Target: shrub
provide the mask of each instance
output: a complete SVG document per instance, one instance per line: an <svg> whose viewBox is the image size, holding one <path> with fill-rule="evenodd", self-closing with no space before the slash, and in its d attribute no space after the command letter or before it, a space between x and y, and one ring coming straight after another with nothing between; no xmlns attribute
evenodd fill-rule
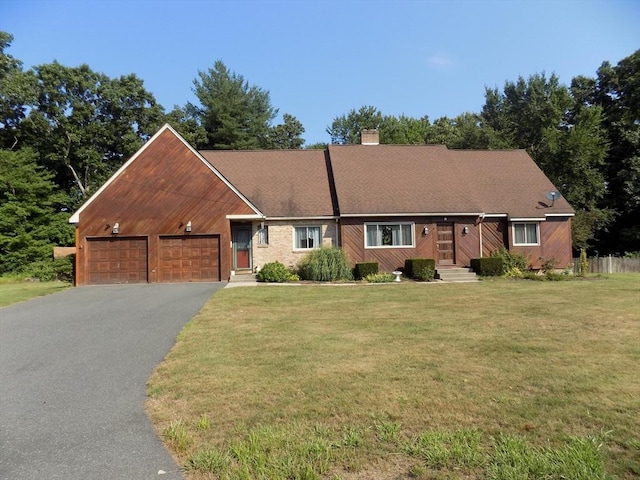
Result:
<svg viewBox="0 0 640 480"><path fill-rule="evenodd" d="M541 263L541 270L544 274L552 272L556 269L558 261L555 258L547 259L540 257Z"/></svg>
<svg viewBox="0 0 640 480"><path fill-rule="evenodd" d="M285 265L277 261L269 263L266 263L258 273L257 276L258 281L269 283L269 282L276 283L282 283L298 279L292 275Z"/></svg>
<svg viewBox="0 0 640 480"><path fill-rule="evenodd" d="M414 274L414 279L421 281L431 282L435 277L435 268L427 267L425 267Z"/></svg>
<svg viewBox="0 0 640 480"><path fill-rule="evenodd" d="M363 279L369 275L373 275L378 273L379 269L379 264L376 262L361 262L355 264L353 277L356 279Z"/></svg>
<svg viewBox="0 0 640 480"><path fill-rule="evenodd" d="M396 278L394 274L390 273L373 273L366 275L365 280L370 283L386 283L393 282Z"/></svg>
<svg viewBox="0 0 640 480"><path fill-rule="evenodd" d="M579 262L578 269L578 276L579 276L583 277L587 275L589 268L589 267L586 250L585 249L581 249Z"/></svg>
<svg viewBox="0 0 640 480"><path fill-rule="evenodd" d="M483 257L479 258L471 259L470 263L472 268L478 275L483 276L499 276L503 274L503 262L502 258L496 257Z"/></svg>
<svg viewBox="0 0 640 480"><path fill-rule="evenodd" d="M515 277L522 276L522 273L530 269L528 259L524 254L517 252L510 252L504 247L499 248L501 249L495 251L490 254L490 257L497 258L501 258L503 262L503 272L506 276Z"/></svg>
<svg viewBox="0 0 640 480"><path fill-rule="evenodd" d="M349 262L341 249L336 247L323 247L309 253L304 257L299 266L299 275L303 280L320 281L330 281L349 280L353 279L353 274Z"/></svg>
<svg viewBox="0 0 640 480"><path fill-rule="evenodd" d="M427 258L409 258L405 260L404 275L408 277L413 279L422 280L429 276L429 272L432 271L435 276L435 260ZM433 276L430 278L433 279Z"/></svg>
<svg viewBox="0 0 640 480"><path fill-rule="evenodd" d="M74 275L75 255L69 255L69 256L61 258L36 261L25 266L19 272L21 276L39 280L40 281L55 281L55 280L73 283L74 279Z"/></svg>

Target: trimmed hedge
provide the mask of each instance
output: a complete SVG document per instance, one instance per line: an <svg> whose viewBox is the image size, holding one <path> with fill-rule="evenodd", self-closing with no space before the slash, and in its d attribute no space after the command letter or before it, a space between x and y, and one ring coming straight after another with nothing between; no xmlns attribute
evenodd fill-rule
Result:
<svg viewBox="0 0 640 480"><path fill-rule="evenodd" d="M504 271L504 260L500 257L485 257L479 258L471 259L470 264L472 268L478 275L483 276L501 276Z"/></svg>
<svg viewBox="0 0 640 480"><path fill-rule="evenodd" d="M433 279L435 274L435 259L425 258L410 258L405 260L404 272L404 276L414 279L425 281L429 281Z"/></svg>
<svg viewBox="0 0 640 480"><path fill-rule="evenodd" d="M376 275L379 271L379 264L376 262L360 262L355 264L354 271L354 278L359 280L365 278L369 275Z"/></svg>

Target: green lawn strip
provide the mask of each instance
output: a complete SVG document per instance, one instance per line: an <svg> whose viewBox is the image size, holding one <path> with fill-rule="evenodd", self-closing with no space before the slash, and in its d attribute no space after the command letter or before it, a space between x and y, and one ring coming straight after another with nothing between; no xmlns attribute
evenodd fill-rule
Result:
<svg viewBox="0 0 640 480"><path fill-rule="evenodd" d="M638 412L640 408L640 380L638 376L640 325L640 275L617 275L607 279L561 282L540 282L501 280L461 285L367 285L343 287L271 287L226 289L218 292L180 334L179 341L149 381L147 409L156 426L192 478L300 478L383 478L382 471L428 478L460 471L473 478L537 478L539 471L552 478L605 478L605 473L625 479L640 475Z"/></svg>
<svg viewBox="0 0 640 480"><path fill-rule="evenodd" d="M0 307L1 307L28 300L32 298L45 295L63 290L70 287L70 284L62 282L28 282L16 280L10 280L2 279L0 282Z"/></svg>

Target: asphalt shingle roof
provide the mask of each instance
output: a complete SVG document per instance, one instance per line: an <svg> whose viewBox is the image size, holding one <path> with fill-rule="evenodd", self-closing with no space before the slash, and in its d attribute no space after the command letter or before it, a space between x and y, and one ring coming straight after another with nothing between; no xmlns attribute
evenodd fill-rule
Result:
<svg viewBox="0 0 640 480"><path fill-rule="evenodd" d="M570 214L574 211L562 197L553 203L545 197L548 192L557 190L524 150L479 151L461 150L448 150L446 146L434 145L411 146L387 145L330 145L329 150L341 215L457 213L507 214L511 217L542 217L546 214Z"/></svg>
<svg viewBox="0 0 640 480"><path fill-rule="evenodd" d="M198 152L213 166L255 206L264 214L270 217L314 217L334 215L325 151L321 150L274 150L252 151L231 151L212 150Z"/></svg>
<svg viewBox="0 0 640 480"><path fill-rule="evenodd" d="M332 169L339 214L344 215L461 214L505 214L513 218L537 218L549 214L573 214L573 209L563 197L552 202L545 196L548 192L557 190L524 150L473 151L469 150L450 150L440 145L330 145L327 150L201 151L201 155L210 163L254 205L268 217L311 217L336 215L332 194L330 173Z"/></svg>

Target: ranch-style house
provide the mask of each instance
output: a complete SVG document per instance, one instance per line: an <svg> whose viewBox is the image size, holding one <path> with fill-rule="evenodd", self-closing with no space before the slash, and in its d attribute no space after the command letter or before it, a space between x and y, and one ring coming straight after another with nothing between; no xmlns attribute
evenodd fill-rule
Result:
<svg viewBox="0 0 640 480"><path fill-rule="evenodd" d="M292 268L308 252L323 245L341 247L351 262L378 261L380 270L390 272L404 265L405 258L434 258L438 269L469 265L471 259L487 255L502 247L525 254L535 269L546 260L554 259L559 267L571 264L571 219L575 212L564 198L553 195L557 190L524 150L492 151L452 150L440 145L379 145L377 131L364 131L360 145L329 145L326 150L196 151L170 125L165 125L71 217L70 222L76 225L76 284L226 281L232 276L254 271L267 262L279 261Z"/></svg>

